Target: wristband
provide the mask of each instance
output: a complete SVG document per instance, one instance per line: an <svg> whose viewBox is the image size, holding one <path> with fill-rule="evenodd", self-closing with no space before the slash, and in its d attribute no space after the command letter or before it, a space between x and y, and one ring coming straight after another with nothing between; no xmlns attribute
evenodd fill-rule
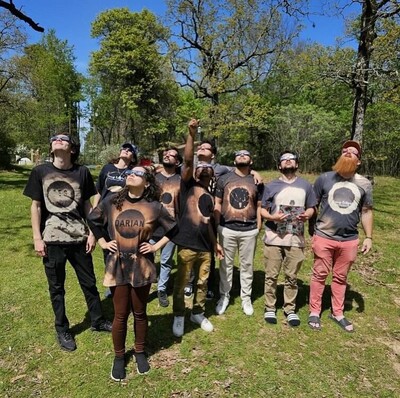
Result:
<svg viewBox="0 0 400 398"><path fill-rule="evenodd" d="M365 239L370 239L372 242L372 237L365 237Z"/></svg>

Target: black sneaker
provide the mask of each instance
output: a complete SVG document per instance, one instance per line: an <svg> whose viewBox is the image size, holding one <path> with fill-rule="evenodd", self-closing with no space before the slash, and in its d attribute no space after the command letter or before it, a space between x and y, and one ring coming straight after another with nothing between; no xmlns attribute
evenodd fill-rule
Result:
<svg viewBox="0 0 400 398"><path fill-rule="evenodd" d="M112 322L108 320L102 320L100 323L95 326L92 326L91 329L92 331L103 332L111 332L112 330Z"/></svg>
<svg viewBox="0 0 400 398"><path fill-rule="evenodd" d="M134 354L136 361L137 370L138 374L139 374L143 375L148 373L150 369L150 365L149 364L145 353L143 352L139 353L134 353Z"/></svg>
<svg viewBox="0 0 400 398"><path fill-rule="evenodd" d="M76 350L77 347L74 338L70 332L57 332L57 339L61 348L67 351L72 351Z"/></svg>
<svg viewBox="0 0 400 398"><path fill-rule="evenodd" d="M159 306L160 305L162 307L168 307L169 305L169 301L167 293L164 291L158 291Z"/></svg>
<svg viewBox="0 0 400 398"><path fill-rule="evenodd" d="M206 296L206 300L213 300L215 296L213 291L212 290L208 290Z"/></svg>
<svg viewBox="0 0 400 398"><path fill-rule="evenodd" d="M112 380L120 382L121 381L123 381L126 377L125 362L125 358L123 357L115 357L114 360L111 371L110 375Z"/></svg>

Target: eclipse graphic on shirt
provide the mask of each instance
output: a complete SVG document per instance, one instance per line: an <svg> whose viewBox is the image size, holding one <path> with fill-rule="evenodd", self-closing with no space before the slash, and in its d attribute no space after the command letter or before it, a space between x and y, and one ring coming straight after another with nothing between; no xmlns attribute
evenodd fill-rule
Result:
<svg viewBox="0 0 400 398"><path fill-rule="evenodd" d="M164 192L161 196L161 202L164 204L170 204L172 201L172 195L168 192Z"/></svg>
<svg viewBox="0 0 400 398"><path fill-rule="evenodd" d="M57 207L69 207L72 203L74 201L75 195L74 191L70 184L64 181L53 181L49 186L47 190L47 196L51 204Z"/></svg>
<svg viewBox="0 0 400 398"><path fill-rule="evenodd" d="M209 194L204 194L199 197L198 206L200 212L203 217L210 217L211 214L213 210L213 202Z"/></svg>
<svg viewBox="0 0 400 398"><path fill-rule="evenodd" d="M243 188L234 188L231 192L230 194L229 201L232 207L236 209L243 209L247 207L249 203L249 193L247 189Z"/></svg>
<svg viewBox="0 0 400 398"><path fill-rule="evenodd" d="M143 214L136 210L131 209L121 212L115 220L115 228L119 234L123 237L127 239L131 239L137 237L139 233L139 231L143 228L145 223Z"/></svg>
<svg viewBox="0 0 400 398"><path fill-rule="evenodd" d="M359 203L361 198L360 192L358 188L355 184L345 181L336 183L335 183L329 192L328 197L328 202L331 208L335 211L341 214L350 214L357 209Z"/></svg>

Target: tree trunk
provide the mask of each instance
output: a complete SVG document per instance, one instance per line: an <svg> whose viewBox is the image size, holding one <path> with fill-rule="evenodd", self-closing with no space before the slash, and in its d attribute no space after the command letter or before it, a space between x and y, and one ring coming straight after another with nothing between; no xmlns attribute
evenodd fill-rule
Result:
<svg viewBox="0 0 400 398"><path fill-rule="evenodd" d="M360 33L356 66L353 75L353 86L355 97L353 107L353 114L351 136L352 139L362 142L363 135L364 121L366 111L368 102L368 89L369 69L372 51L373 51L373 43L376 37L375 26L377 14L377 7L376 0L364 0L362 7L362 11L360 21Z"/></svg>

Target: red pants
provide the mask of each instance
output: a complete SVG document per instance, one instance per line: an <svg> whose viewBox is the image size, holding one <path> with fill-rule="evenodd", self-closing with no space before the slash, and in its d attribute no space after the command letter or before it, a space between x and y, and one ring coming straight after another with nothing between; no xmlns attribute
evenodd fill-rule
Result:
<svg viewBox="0 0 400 398"><path fill-rule="evenodd" d="M357 257L357 253L359 240L357 239L349 241L339 241L328 239L314 235L312 245L314 253L314 262L310 286L310 294L309 305L310 313L317 314L321 314L322 297L325 286L325 280L332 271L332 281L331 285L332 299L332 314L336 317L343 315L344 307L345 294L347 283L347 276L351 266Z"/></svg>

